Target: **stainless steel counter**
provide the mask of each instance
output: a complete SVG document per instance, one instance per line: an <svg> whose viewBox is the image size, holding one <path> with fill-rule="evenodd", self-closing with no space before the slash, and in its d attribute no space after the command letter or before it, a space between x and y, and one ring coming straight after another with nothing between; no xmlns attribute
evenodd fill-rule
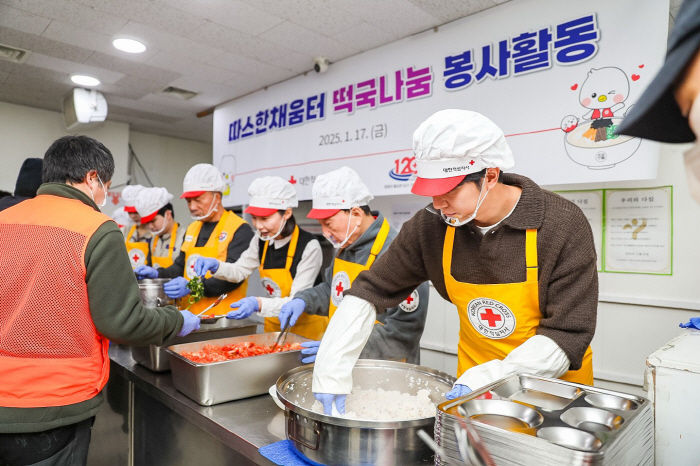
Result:
<svg viewBox="0 0 700 466"><path fill-rule="evenodd" d="M285 439L285 415L268 395L259 396L208 407L201 406L183 395L173 387L170 373L155 373L135 363L128 348L114 345L110 348L111 368L110 381L107 387L107 401L98 415L93 434L89 465L118 464L104 457L104 452L120 442L130 450L126 461L120 458L118 463L126 466L188 464L207 465L212 464L236 464L275 465L258 453L258 448Z"/></svg>

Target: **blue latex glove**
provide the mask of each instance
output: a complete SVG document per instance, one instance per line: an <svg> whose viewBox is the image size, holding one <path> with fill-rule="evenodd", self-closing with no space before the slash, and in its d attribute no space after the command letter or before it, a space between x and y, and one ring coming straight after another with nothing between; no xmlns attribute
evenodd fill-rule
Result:
<svg viewBox="0 0 700 466"><path fill-rule="evenodd" d="M685 323L686 324L682 323L679 325L681 328L691 328L700 329L700 317L693 317L695 318L691 318L689 322Z"/></svg>
<svg viewBox="0 0 700 466"><path fill-rule="evenodd" d="M292 328L296 323L299 317L303 312L305 308L305 303L302 299L298 298L294 298L289 302L283 305L278 316L280 323L281 328L284 328L288 320L290 325Z"/></svg>
<svg viewBox="0 0 700 466"><path fill-rule="evenodd" d="M209 270L213 275L218 270L219 264L219 260L214 258L198 257L195 263L194 271L197 276L201 277L205 275Z"/></svg>
<svg viewBox="0 0 700 466"><path fill-rule="evenodd" d="M165 293L169 298L176 299L189 295L191 291L187 288L188 280L183 277L177 277L164 284L163 288Z"/></svg>
<svg viewBox="0 0 700 466"><path fill-rule="evenodd" d="M135 274L139 280L146 278L150 279L154 279L158 278L158 271L154 268L144 265L140 265L134 269Z"/></svg>
<svg viewBox="0 0 700 466"><path fill-rule="evenodd" d="M238 308L234 311L228 312L227 317L229 319L243 319L249 317L253 313L259 311L259 305L257 297L246 297L230 305L231 308Z"/></svg>
<svg viewBox="0 0 700 466"><path fill-rule="evenodd" d="M333 402L335 399L335 406L339 414L345 414L346 395L339 395L323 393L314 393L315 398L320 401L323 405L324 409L324 414L328 415L332 415L332 408Z"/></svg>
<svg viewBox="0 0 700 466"><path fill-rule="evenodd" d="M446 400L452 400L466 395L472 392L472 391L468 386L460 384L455 384L452 390L445 395Z"/></svg>
<svg viewBox="0 0 700 466"><path fill-rule="evenodd" d="M200 329L200 318L188 311L184 310L180 311L183 316L184 320L183 326L181 330L177 335L179 337L183 337L196 330Z"/></svg>
<svg viewBox="0 0 700 466"><path fill-rule="evenodd" d="M321 341L310 341L301 343L301 345L304 349L300 350L303 355L309 355L306 357L302 358L302 362L306 364L314 362L320 346Z"/></svg>

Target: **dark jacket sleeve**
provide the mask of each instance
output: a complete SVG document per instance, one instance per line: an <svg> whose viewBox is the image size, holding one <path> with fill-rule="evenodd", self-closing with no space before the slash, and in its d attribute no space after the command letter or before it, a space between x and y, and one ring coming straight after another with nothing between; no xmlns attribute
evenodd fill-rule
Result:
<svg viewBox="0 0 700 466"><path fill-rule="evenodd" d="M575 205L569 220L560 226L566 229L558 258L551 273L548 283L540 283L540 294L547 294L540 297L541 309L543 316L537 329L537 334L549 337L563 349L571 363L570 370L576 370L581 368L583 356L595 333L598 301L598 279L596 253L591 228L583 213Z"/></svg>
<svg viewBox="0 0 700 466"><path fill-rule="evenodd" d="M379 359L399 361L403 361L416 364L420 363L420 342L425 326L429 302L429 284L425 282L418 287L418 306L413 310L403 304L386 310L382 323L375 323L373 330L360 356L364 359Z"/></svg>
<svg viewBox="0 0 700 466"><path fill-rule="evenodd" d="M420 221L423 211L419 211L404 225L385 253L378 258L369 270L363 271L353 283L347 294L356 296L374 304L377 310L393 308L397 306L420 284L429 279L421 249L421 229Z"/></svg>
<svg viewBox="0 0 700 466"><path fill-rule="evenodd" d="M240 258L241 254L247 250L254 235L252 229L246 224L239 227L234 234L232 239L227 248L227 253L226 262L230 263L234 263ZM204 295L208 297L215 297L224 293L228 293L240 287L244 282L235 283L215 278L203 279L204 287Z"/></svg>
<svg viewBox="0 0 700 466"><path fill-rule="evenodd" d="M173 306L161 308L146 308L141 304L138 285L127 254L123 236L114 222L109 221L102 225L91 238L86 249L85 258L87 290L91 313L96 329L103 335L114 342L135 345L160 344L164 341L175 336L183 327L183 318L180 312Z"/></svg>

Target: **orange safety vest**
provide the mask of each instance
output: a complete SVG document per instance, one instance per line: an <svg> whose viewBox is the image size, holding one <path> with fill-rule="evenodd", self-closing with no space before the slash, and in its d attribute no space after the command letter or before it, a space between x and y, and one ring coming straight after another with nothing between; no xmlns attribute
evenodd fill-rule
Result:
<svg viewBox="0 0 700 466"><path fill-rule="evenodd" d="M85 251L90 238L100 226L111 219L78 200L49 195L40 195L0 213L0 240L3 250L0 265L0 338L0 406L22 408L65 406L89 400L100 392L108 380L109 372L108 341L96 329L91 316L86 282Z"/></svg>

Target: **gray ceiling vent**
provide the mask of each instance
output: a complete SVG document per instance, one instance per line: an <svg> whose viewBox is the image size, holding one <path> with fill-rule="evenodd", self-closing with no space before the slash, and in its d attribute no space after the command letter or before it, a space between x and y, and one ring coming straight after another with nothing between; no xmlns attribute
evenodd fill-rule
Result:
<svg viewBox="0 0 700 466"><path fill-rule="evenodd" d="M161 91L161 95L162 94L174 97L183 100L189 100L199 94L199 93L191 91L171 86L169 86Z"/></svg>
<svg viewBox="0 0 700 466"><path fill-rule="evenodd" d="M0 44L0 59L16 63L23 63L27 58L31 52L11 46Z"/></svg>

